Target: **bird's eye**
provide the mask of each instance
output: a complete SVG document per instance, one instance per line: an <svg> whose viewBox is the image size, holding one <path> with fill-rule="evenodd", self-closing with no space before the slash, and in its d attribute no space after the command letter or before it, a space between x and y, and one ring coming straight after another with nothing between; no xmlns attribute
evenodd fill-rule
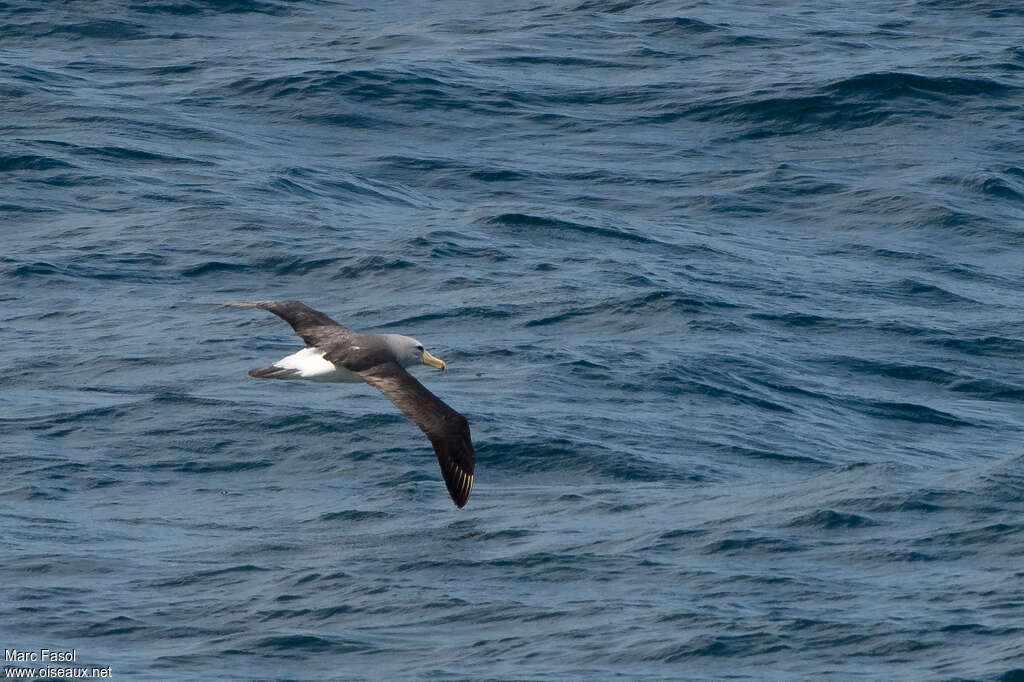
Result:
<svg viewBox="0 0 1024 682"><path fill-rule="evenodd" d="M416 348L416 350L422 352L424 349L425 348L421 345L417 345Z"/></svg>

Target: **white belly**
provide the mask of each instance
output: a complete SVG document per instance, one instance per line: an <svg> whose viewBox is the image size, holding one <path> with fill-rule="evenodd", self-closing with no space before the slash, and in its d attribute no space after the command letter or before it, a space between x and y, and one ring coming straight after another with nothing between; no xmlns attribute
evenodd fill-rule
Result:
<svg viewBox="0 0 1024 682"><path fill-rule="evenodd" d="M337 366L323 358L324 353L314 348L303 348L303 349L274 363L275 366L290 369L295 369L299 372L286 378L304 379L313 381L328 382L360 383L364 381L359 375Z"/></svg>

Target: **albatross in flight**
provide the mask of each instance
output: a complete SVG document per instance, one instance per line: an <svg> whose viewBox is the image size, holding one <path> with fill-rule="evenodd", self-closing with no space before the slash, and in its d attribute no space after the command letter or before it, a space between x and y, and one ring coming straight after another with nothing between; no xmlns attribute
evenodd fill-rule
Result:
<svg viewBox="0 0 1024 682"><path fill-rule="evenodd" d="M460 508L466 504L473 486L475 456L466 419L434 395L404 369L422 363L445 371L446 363L430 353L416 339L397 334L364 334L353 331L337 323L328 316L297 301L237 301L223 303L229 306L262 308L284 319L304 341L307 347L268 366L250 370L248 374L254 378L301 379L324 382L368 383L378 389L400 410L424 432L433 445L446 486L455 504Z"/></svg>

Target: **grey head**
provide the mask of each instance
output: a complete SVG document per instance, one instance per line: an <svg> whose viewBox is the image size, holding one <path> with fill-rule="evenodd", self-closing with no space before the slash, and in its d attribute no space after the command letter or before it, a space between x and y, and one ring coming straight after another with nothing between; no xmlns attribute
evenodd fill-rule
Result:
<svg viewBox="0 0 1024 682"><path fill-rule="evenodd" d="M428 352L418 340L404 335L388 333L379 335L380 340L386 345L397 361L403 368L421 364L425 364L442 370L446 370L446 362Z"/></svg>

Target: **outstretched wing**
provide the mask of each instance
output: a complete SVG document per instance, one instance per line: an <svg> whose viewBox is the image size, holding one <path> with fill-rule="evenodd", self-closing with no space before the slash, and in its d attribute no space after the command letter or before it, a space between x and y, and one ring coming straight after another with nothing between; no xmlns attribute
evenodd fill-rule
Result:
<svg viewBox="0 0 1024 682"><path fill-rule="evenodd" d="M328 341L343 335L355 333L336 322L324 313L317 311L298 301L268 301L243 301L225 302L221 305L240 307L257 307L271 312L286 321L303 340L310 347L321 345Z"/></svg>
<svg viewBox="0 0 1024 682"><path fill-rule="evenodd" d="M395 362L386 362L357 373L379 390L412 421L424 432L433 445L447 488L455 504L461 508L466 504L470 495L474 478L475 453L472 446L469 426L465 417L451 408L428 390L416 379Z"/></svg>

